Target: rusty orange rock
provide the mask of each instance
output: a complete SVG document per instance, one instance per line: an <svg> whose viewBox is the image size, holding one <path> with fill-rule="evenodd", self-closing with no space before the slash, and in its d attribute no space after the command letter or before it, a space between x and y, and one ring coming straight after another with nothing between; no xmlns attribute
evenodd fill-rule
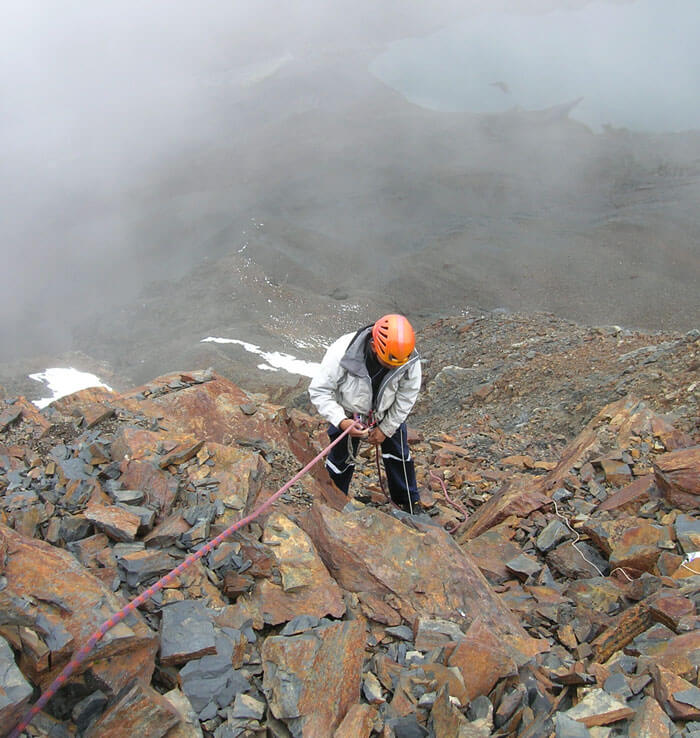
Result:
<svg viewBox="0 0 700 738"><path fill-rule="evenodd" d="M21 664L23 673L43 688L49 684L77 649L83 645L102 623L123 607L125 602L91 574L69 553L38 540L23 537L4 526L0 526L0 566L8 584L0 592L0 609L11 622L21 624L30 630L50 650L50 668L34 667L29 659L23 659ZM146 624L140 613L135 612L109 631L83 664L76 675L88 671L107 689L115 693L135 677L149 681L155 665L154 660L159 638ZM30 591L32 598L25 597Z"/></svg>

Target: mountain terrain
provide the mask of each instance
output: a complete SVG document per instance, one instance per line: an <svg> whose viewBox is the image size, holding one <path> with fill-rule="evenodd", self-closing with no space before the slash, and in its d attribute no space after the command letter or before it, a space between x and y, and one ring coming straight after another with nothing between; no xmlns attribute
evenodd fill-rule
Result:
<svg viewBox="0 0 700 738"><path fill-rule="evenodd" d="M634 736L688 738L700 734L699 521L700 467L700 330L643 332L612 325L583 325L545 313L464 310L455 316L426 321L417 334L424 370L422 394L408 422L422 502L412 516L387 501L372 448L362 446L349 500L330 487L320 462L269 505L275 493L326 445L325 424L309 406L304 381L251 386L203 366L176 371L132 388L91 388L57 400L40 411L9 382L0 396L0 732L7 736L90 637L117 613L121 613L24 730L26 736L216 736L439 738ZM267 502L261 515L234 530L236 523ZM216 549L206 543L225 533ZM126 606L145 592L138 608Z"/></svg>

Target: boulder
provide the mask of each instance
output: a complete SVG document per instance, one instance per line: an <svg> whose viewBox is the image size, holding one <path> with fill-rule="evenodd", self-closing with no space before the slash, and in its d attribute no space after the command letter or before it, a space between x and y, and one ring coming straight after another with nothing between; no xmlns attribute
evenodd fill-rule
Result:
<svg viewBox="0 0 700 738"><path fill-rule="evenodd" d="M380 595L393 594L403 618L412 624L419 617L444 618L461 624L466 629L478 616L488 620L492 629L513 650L514 658L521 663L548 646L530 637L493 591L477 567L445 531L432 525L416 523L409 525L376 509L367 509L341 514L323 505L317 505L306 523L306 529L328 569L342 588L354 592L373 592Z"/></svg>
<svg viewBox="0 0 700 738"><path fill-rule="evenodd" d="M14 726L22 717L33 692L33 688L26 680L15 664L14 656L11 647L4 638L0 637L0 726Z"/></svg>
<svg viewBox="0 0 700 738"><path fill-rule="evenodd" d="M680 449L663 455L656 460L654 467L656 482L670 504L683 510L690 511L697 511L699 503L700 487L700 446L693 446L689 448Z"/></svg>
<svg viewBox="0 0 700 738"><path fill-rule="evenodd" d="M0 575L6 578L6 585L0 591L0 624L21 625L32 631L49 652L49 659L33 660L31 653L23 653L20 662L23 673L44 688L49 684L71 657L103 623L124 606L125 602L85 569L72 554L35 539L26 538L0 524ZM154 657L158 646L157 635L146 624L141 614L135 611L108 631L73 676L86 672L107 690L115 693L135 678L148 682L154 669Z"/></svg>
<svg viewBox="0 0 700 738"><path fill-rule="evenodd" d="M359 702L366 633L363 619L319 626L302 634L289 637L273 636L266 639L261 650L264 671L263 686L273 716L285 721L295 736L331 736L344 719L351 706Z"/></svg>
<svg viewBox="0 0 700 738"><path fill-rule="evenodd" d="M180 721L180 716L170 702L148 685L137 682L88 729L85 738L121 738L125 736L147 736L157 738L164 736Z"/></svg>
<svg viewBox="0 0 700 738"><path fill-rule="evenodd" d="M307 534L284 515L274 512L268 519L263 532L263 542L271 547L275 555L280 577L279 585L266 579L251 593L250 600L259 610L265 624L279 624L300 615L343 617L345 606L340 587L331 577Z"/></svg>

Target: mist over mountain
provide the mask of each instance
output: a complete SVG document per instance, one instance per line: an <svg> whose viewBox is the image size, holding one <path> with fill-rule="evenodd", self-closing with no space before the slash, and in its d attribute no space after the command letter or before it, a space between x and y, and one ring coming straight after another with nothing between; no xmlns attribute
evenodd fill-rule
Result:
<svg viewBox="0 0 700 738"><path fill-rule="evenodd" d="M529 18L573 14L590 3L546 1L488 3L478 1L407 8L401 3L306 2L282 9L273 3L110 3L14 4L4 24L0 81L7 107L1 125L4 168L0 241L8 268L0 295L3 362L22 362L22 371L42 371L51 358L77 351L138 382L178 366L211 365L235 380L250 368L237 353L199 343L210 334L262 343L265 349L293 350L300 339L313 339L303 358L318 360L324 341L387 310L405 311L416 323L471 307L550 311L568 319L652 329L691 329L699 315L697 202L700 191L700 136L697 131L654 133L611 128L595 133L571 115L572 99L537 111L515 107L499 112L438 112L415 105L373 75L369 66L397 39L426 36L452 22L483 18L494 9ZM520 51L527 54L535 42L525 37Z"/></svg>

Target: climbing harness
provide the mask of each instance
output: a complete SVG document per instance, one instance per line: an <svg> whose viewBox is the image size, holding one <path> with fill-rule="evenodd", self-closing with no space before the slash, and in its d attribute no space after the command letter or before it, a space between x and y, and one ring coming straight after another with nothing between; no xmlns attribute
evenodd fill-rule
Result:
<svg viewBox="0 0 700 738"><path fill-rule="evenodd" d="M403 443L403 434L400 434L401 442L401 458L403 469L406 495L408 500L410 514L413 515L413 505L409 489L406 466L406 455ZM384 486L381 470L380 457L380 444L375 444L375 456L377 468L377 472L380 486L382 492L387 498L391 499ZM377 426L377 424L373 417L373 412L370 411L368 422L364 427L369 430ZM356 413L355 420L357 421L359 416ZM351 452L351 444L349 441L348 445ZM355 460L355 456L351 454L352 459Z"/></svg>
<svg viewBox="0 0 700 738"><path fill-rule="evenodd" d="M22 732L83 662L108 631L164 587L191 565L214 549L234 532L255 519L278 499L354 428L360 421L355 421L327 446L281 488L249 515L236 522L193 554L189 556L179 565L131 601L98 628L79 651L72 658L10 734L7 738L19 738Z"/></svg>

